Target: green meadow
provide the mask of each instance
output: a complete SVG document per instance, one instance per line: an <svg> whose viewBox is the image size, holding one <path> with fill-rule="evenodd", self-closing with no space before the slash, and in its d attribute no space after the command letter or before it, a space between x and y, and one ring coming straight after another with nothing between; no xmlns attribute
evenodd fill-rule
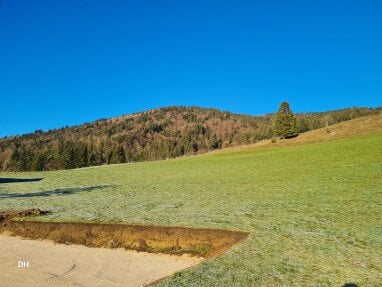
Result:
<svg viewBox="0 0 382 287"><path fill-rule="evenodd" d="M70 170L28 173L0 173L0 177L44 177L40 182L0 184L0 210L35 208L53 211L50 215L34 218L34 220L55 221L83 221L116 222L172 226L207 227L246 231L250 232L249 238L239 243L222 256L208 260L193 268L177 273L173 277L160 282L158 286L341 286L347 283L355 283L359 286L382 286L382 134L380 134L298 146L258 148L250 147L176 159ZM73 188L99 185L111 185L106 188L75 192L67 195L33 196L34 192L48 191L63 188ZM29 197L14 197L26 192Z"/></svg>

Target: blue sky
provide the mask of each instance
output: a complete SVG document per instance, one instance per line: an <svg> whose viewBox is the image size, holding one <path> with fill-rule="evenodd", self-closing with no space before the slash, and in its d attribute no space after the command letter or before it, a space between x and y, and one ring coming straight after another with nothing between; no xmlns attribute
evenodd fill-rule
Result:
<svg viewBox="0 0 382 287"><path fill-rule="evenodd" d="M288 100L295 112L318 111L355 106L380 106L382 97L382 1L341 1L292 1L161 0L107 1L85 0L45 1L35 0L0 0L0 136L12 135L76 124L162 106L177 105L193 105L217 108L239 113L262 114L276 111L281 101Z"/></svg>

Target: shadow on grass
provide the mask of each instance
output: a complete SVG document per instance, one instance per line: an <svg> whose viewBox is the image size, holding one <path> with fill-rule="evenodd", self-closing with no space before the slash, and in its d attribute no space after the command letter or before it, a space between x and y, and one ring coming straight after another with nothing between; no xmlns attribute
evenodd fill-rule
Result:
<svg viewBox="0 0 382 287"><path fill-rule="evenodd" d="M63 188L52 190L38 192L18 193L14 193L0 194L0 199L19 198L44 197L45 197L57 195L70 195L75 194L81 192L87 192L99 189L108 188L106 187L110 187L113 185L100 185L98 186L79 187L73 188Z"/></svg>
<svg viewBox="0 0 382 287"><path fill-rule="evenodd" d="M346 283L341 287L358 287L358 285L354 283Z"/></svg>
<svg viewBox="0 0 382 287"><path fill-rule="evenodd" d="M43 180L43 178L0 178L0 184L3 183L11 183L28 182L35 182Z"/></svg>

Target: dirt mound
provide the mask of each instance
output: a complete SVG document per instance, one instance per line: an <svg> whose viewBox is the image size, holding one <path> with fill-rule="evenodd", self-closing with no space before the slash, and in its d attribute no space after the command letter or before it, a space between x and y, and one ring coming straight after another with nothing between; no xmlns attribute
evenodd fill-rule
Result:
<svg viewBox="0 0 382 287"><path fill-rule="evenodd" d="M49 213L49 211L43 211L39 209L27 209L29 210L13 211L0 211L0 223L11 219L15 217L36 216L39 215L44 215Z"/></svg>
<svg viewBox="0 0 382 287"><path fill-rule="evenodd" d="M247 237L249 233L214 229L197 229L191 228L117 224L86 223L70 222L43 222L21 221L5 220L0 226L0 233L7 231L12 235L19 236L30 239L51 240L57 243L72 244L78 244L90 247L123 248L133 250L157 253L180 254L189 254L209 258L222 254L233 245L239 241ZM31 212L42 213L38 210L23 211L26 212ZM19 212L17 215L24 215Z"/></svg>

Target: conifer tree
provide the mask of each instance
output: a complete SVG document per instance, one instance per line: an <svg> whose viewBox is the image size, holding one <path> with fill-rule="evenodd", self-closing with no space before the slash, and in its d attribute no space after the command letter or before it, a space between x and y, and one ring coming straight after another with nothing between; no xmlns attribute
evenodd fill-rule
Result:
<svg viewBox="0 0 382 287"><path fill-rule="evenodd" d="M275 126L275 134L281 138L290 138L294 137L298 135L297 130L297 122L292 111L288 102L282 102L276 115Z"/></svg>

